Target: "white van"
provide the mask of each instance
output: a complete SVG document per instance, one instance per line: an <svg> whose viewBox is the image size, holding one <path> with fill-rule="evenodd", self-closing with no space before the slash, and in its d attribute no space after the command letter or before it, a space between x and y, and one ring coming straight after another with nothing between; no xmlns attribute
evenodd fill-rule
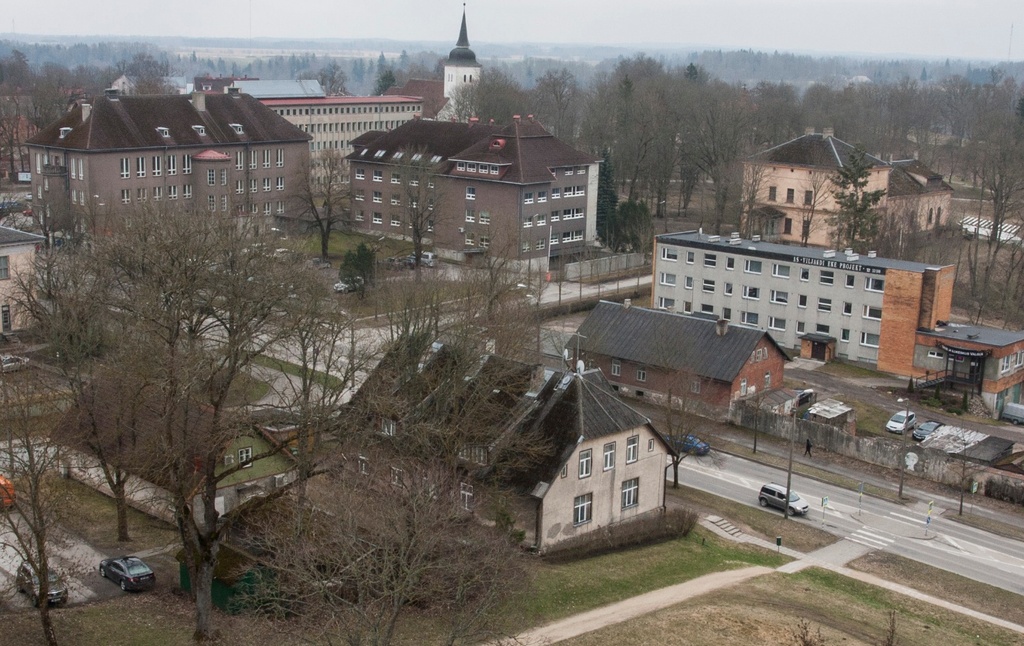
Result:
<svg viewBox="0 0 1024 646"><path fill-rule="evenodd" d="M1024 423L1024 404L1020 404L1011 402L1005 402L1003 408L1001 418L1009 421L1016 425L1017 424Z"/></svg>

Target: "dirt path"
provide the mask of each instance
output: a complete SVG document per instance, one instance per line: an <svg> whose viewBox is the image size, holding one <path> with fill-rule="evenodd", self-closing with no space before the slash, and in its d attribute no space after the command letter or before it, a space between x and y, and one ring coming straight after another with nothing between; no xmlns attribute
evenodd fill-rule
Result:
<svg viewBox="0 0 1024 646"><path fill-rule="evenodd" d="M536 646L555 643L611 625L629 620L662 608L677 604L690 598L702 595L717 589L730 586L773 571L770 567L756 566L713 573L676 585L656 590L612 604L566 618L521 634L517 638L519 643L525 646Z"/></svg>

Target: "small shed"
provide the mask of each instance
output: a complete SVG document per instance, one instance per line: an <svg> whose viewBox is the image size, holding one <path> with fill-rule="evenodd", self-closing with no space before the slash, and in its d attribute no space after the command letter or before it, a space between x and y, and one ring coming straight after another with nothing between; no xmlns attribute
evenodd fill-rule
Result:
<svg viewBox="0 0 1024 646"><path fill-rule="evenodd" d="M835 399L826 399L815 403L805 413L804 418L813 421L833 426L855 436L856 426L856 417L854 409Z"/></svg>

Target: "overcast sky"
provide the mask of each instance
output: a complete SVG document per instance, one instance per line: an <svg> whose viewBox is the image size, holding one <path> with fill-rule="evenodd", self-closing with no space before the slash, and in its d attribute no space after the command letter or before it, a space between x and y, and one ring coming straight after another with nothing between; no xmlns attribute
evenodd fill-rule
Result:
<svg viewBox="0 0 1024 646"><path fill-rule="evenodd" d="M661 45L847 54L898 55L933 58L966 58L999 61L1024 59L1024 0L515 0L467 0L470 44L485 42L590 43L633 45L640 49ZM456 0L7 0L0 16L0 31L23 35L200 36L346 38L367 37L452 42L457 38L463 2Z"/></svg>

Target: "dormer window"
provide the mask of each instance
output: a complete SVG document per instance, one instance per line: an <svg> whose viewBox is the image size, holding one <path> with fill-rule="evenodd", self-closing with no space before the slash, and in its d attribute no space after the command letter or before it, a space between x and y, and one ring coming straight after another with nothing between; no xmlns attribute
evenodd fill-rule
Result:
<svg viewBox="0 0 1024 646"><path fill-rule="evenodd" d="M392 159L397 160L401 159L403 156L403 151L399 151L395 153L394 154L392 158Z"/></svg>
<svg viewBox="0 0 1024 646"><path fill-rule="evenodd" d="M378 158L382 158L386 153L386 150L379 150L375 153L374 157L380 159Z"/></svg>
<svg viewBox="0 0 1024 646"><path fill-rule="evenodd" d="M169 132L169 128L165 127L157 127L156 130L161 137L166 138L170 136Z"/></svg>
<svg viewBox="0 0 1024 646"><path fill-rule="evenodd" d="M412 157L412 161L415 162L419 161L423 158L421 153L414 153Z"/></svg>
<svg viewBox="0 0 1024 646"><path fill-rule="evenodd" d="M192 128L199 136L204 136L206 135L206 131L205 126L201 125L193 125Z"/></svg>
<svg viewBox="0 0 1024 646"><path fill-rule="evenodd" d="M241 124L235 123L230 123L229 126L233 129L235 133L240 135L245 133L244 132L243 127Z"/></svg>
<svg viewBox="0 0 1024 646"><path fill-rule="evenodd" d="M441 161L442 157L441 155L435 155L431 157L431 163L437 163Z"/></svg>
<svg viewBox="0 0 1024 646"><path fill-rule="evenodd" d="M71 133L72 129L71 127L61 127L60 130L59 138L62 139L64 138Z"/></svg>

